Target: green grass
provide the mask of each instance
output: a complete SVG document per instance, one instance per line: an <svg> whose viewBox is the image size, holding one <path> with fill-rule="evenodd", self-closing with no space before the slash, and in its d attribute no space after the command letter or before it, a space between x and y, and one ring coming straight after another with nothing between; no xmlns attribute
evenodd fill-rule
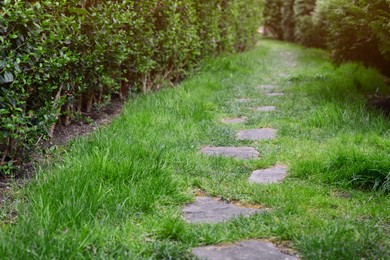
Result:
<svg viewBox="0 0 390 260"><path fill-rule="evenodd" d="M363 101L367 93L386 91L386 86L376 72L351 64L335 68L329 61L326 53L318 50L306 50L298 46L263 39L256 49L248 53L226 56L204 62L201 70L176 88L137 97L129 101L122 115L110 125L100 129L90 136L74 140L59 158L39 170L35 178L24 187L15 191L15 200L2 211L3 219L0 232L0 258L18 259L190 259L192 246L223 243L252 238L264 238L283 244L287 242L305 259L388 259L390 227L389 175L390 171L390 121L378 112L367 109ZM194 199L197 190L228 200L235 200L272 208L268 213L217 224L189 225L181 218L181 207ZM204 145L250 145L256 147L262 155L260 159L247 161L203 156L198 151ZM289 165L291 175L285 182L266 186L251 184L247 181L251 171L268 167L276 164ZM235 141L235 132L242 128L249 128L272 127L278 130L278 139L255 142ZM255 86L272 83L287 94L282 97L267 97ZM220 123L222 117L248 116L246 124L229 126ZM269 113L254 112L252 108L257 105L276 105L277 111ZM15 211L18 217L9 224L8 211ZM237 98L253 98L249 103L237 103Z"/></svg>

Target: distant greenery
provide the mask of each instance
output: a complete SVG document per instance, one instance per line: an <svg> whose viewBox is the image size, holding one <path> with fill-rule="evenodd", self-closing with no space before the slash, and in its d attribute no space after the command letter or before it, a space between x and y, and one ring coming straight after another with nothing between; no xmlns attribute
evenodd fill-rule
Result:
<svg viewBox="0 0 390 260"><path fill-rule="evenodd" d="M390 250L390 202L389 198L390 142L390 122L381 114L364 106L364 95L374 89L387 90L382 78L376 71L353 64L342 65L336 69L331 63L326 52L274 41L260 40L258 48L243 54L227 55L203 61L199 72L183 81L175 88L138 96L126 104L123 113L108 126L101 128L89 136L75 140L55 159L42 166L33 179L20 189L15 189L12 200L0 208L0 259L191 259L191 249L198 246L230 243L246 239L264 239L293 248L305 259L382 259ZM272 208L269 212L216 224L187 224L182 217L181 208L201 192L226 200ZM257 149L262 157L246 161L236 159L203 156L199 151L203 145L249 145ZM252 171L271 167L280 164L288 166L290 176L280 184L262 185L249 183L248 178ZM239 130L271 127L277 130L277 139L257 141L237 141L234 134ZM257 87L263 84L274 84L277 92L285 92L283 97L269 97ZM236 125L225 125L220 120L245 115L249 121ZM255 112L253 108L260 105L275 105L276 112ZM243 98L251 98L247 103L238 102Z"/></svg>
<svg viewBox="0 0 390 260"><path fill-rule="evenodd" d="M110 99L111 95L118 95L125 99L129 93L159 89L181 80L187 71L194 67L201 58L221 53L246 50L254 44L256 31L261 23L261 0L245 0L235 1L173 0L159 1L155 0L93 1L84 0L48 1L5 0L0 2L0 172L9 172L14 164L18 164L29 156L37 143L51 134L56 123L67 125L82 113L89 113L97 105Z"/></svg>
<svg viewBox="0 0 390 260"><path fill-rule="evenodd" d="M337 63L352 61L360 62L366 65L375 67L390 77L390 1L386 0L360 0L356 1L344 0L297 0L279 1L265 1L264 17L265 25L273 36L279 39L290 41L294 41L310 47L326 47L331 51L333 60Z"/></svg>

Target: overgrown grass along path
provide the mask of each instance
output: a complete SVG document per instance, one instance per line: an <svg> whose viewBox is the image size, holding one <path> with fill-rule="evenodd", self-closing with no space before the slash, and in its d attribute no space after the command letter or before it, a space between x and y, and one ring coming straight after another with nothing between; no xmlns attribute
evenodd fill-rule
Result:
<svg viewBox="0 0 390 260"><path fill-rule="evenodd" d="M389 200L390 144L390 122L382 116L365 108L363 100L365 91L385 88L383 81L376 73L349 64L336 69L329 62L324 52L262 39L256 49L248 53L223 57L205 62L202 70L176 88L137 97L128 103L122 115L109 126L96 131L93 135L74 141L60 159L49 167L44 167L28 185L15 193L16 201L11 207L16 209L17 218L10 224L7 217L3 217L0 235L0 257L11 259L100 259L104 258L129 259L183 259L192 257L190 253L192 247L209 244L227 243L250 238L262 238L296 249L304 259L356 259L365 258L388 259L390 250L390 204ZM239 218L225 223L192 225L182 220L181 209L199 193L271 208L268 213ZM204 145L224 146L251 145L260 151L262 158L247 161L200 155L199 150ZM261 185L248 183L248 177L253 170L270 167L277 164L289 165L290 176L281 184ZM276 139L255 142L235 140L236 130L270 127L278 130ZM262 84L273 84L286 94L282 97L268 97L255 87ZM219 122L223 117L248 116L246 124L231 126ZM270 113L253 111L253 106L274 105L278 110ZM250 102L237 102L241 98L250 98Z"/></svg>

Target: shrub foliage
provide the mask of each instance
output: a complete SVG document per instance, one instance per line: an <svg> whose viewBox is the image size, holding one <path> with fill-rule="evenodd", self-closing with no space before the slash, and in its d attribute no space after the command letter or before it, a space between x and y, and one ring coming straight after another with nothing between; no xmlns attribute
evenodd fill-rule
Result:
<svg viewBox="0 0 390 260"><path fill-rule="evenodd" d="M282 13L283 1L281 0L265 0L264 9L264 25L267 33L278 39L283 39L282 20Z"/></svg>
<svg viewBox="0 0 390 260"><path fill-rule="evenodd" d="M32 150L41 139L50 135L56 123L69 124L74 117L91 111L94 106L106 100L113 94L117 94L124 98L131 92L155 90L179 79L203 57L229 51L240 51L251 47L254 42L254 35L261 21L261 0L238 0L234 1L218 0L141 0L106 1L86 0L39 1L17 0L0 1L0 167L3 173L30 155Z"/></svg>
<svg viewBox="0 0 390 260"><path fill-rule="evenodd" d="M280 1L265 1L264 14L265 25L277 38L300 43L310 47L325 47L329 49L335 62L338 63L349 61L355 61L360 62L368 66L372 66L382 71L385 75L390 75L390 0L385 0L287 0L282 5Z"/></svg>

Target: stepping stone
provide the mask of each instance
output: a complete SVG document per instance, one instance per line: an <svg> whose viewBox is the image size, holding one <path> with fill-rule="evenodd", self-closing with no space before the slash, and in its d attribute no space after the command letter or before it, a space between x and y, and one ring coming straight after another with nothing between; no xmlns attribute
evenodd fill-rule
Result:
<svg viewBox="0 0 390 260"><path fill-rule="evenodd" d="M226 118L222 120L223 123L230 124L244 123L247 119L246 117L240 117L236 118Z"/></svg>
<svg viewBox="0 0 390 260"><path fill-rule="evenodd" d="M249 216L261 212L265 212L265 209L247 208L238 207L238 206L210 197L200 196L202 197L197 197L195 202L184 207L183 212L184 217L188 223L216 223L226 221L236 217L243 216Z"/></svg>
<svg viewBox="0 0 390 260"><path fill-rule="evenodd" d="M272 243L258 240L245 240L247 241L242 241L235 244L228 245L210 246L194 248L191 253L200 259L205 260L297 260L298 258L284 253Z"/></svg>
<svg viewBox="0 0 390 260"><path fill-rule="evenodd" d="M217 156L232 157L239 159L251 159L259 157L259 152L255 149L252 147L213 147L207 146L202 149L201 152L207 155L213 156Z"/></svg>
<svg viewBox="0 0 390 260"><path fill-rule="evenodd" d="M268 84L264 84L266 85L261 85L256 88L263 89L268 89L268 90L277 88L277 86Z"/></svg>
<svg viewBox="0 0 390 260"><path fill-rule="evenodd" d="M237 102L243 103L251 101L251 99L249 98L241 98L237 100L239 101Z"/></svg>
<svg viewBox="0 0 390 260"><path fill-rule="evenodd" d="M287 167L283 166L275 166L275 167L267 169L257 170L253 172L249 178L249 182L253 183L266 184L277 183L283 181L287 175Z"/></svg>
<svg viewBox="0 0 390 260"><path fill-rule="evenodd" d="M272 93L268 93L267 96L272 97L282 96L286 95L282 92L274 92Z"/></svg>
<svg viewBox="0 0 390 260"><path fill-rule="evenodd" d="M238 140L255 140L272 139L276 137L276 130L271 128L261 128L263 129L258 129L242 130L237 133L236 136Z"/></svg>
<svg viewBox="0 0 390 260"><path fill-rule="evenodd" d="M287 78L291 75L287 73L283 73L283 72L276 75L280 78Z"/></svg>
<svg viewBox="0 0 390 260"><path fill-rule="evenodd" d="M262 107L257 107L253 110L258 111L274 111L277 109L273 106L260 106Z"/></svg>

